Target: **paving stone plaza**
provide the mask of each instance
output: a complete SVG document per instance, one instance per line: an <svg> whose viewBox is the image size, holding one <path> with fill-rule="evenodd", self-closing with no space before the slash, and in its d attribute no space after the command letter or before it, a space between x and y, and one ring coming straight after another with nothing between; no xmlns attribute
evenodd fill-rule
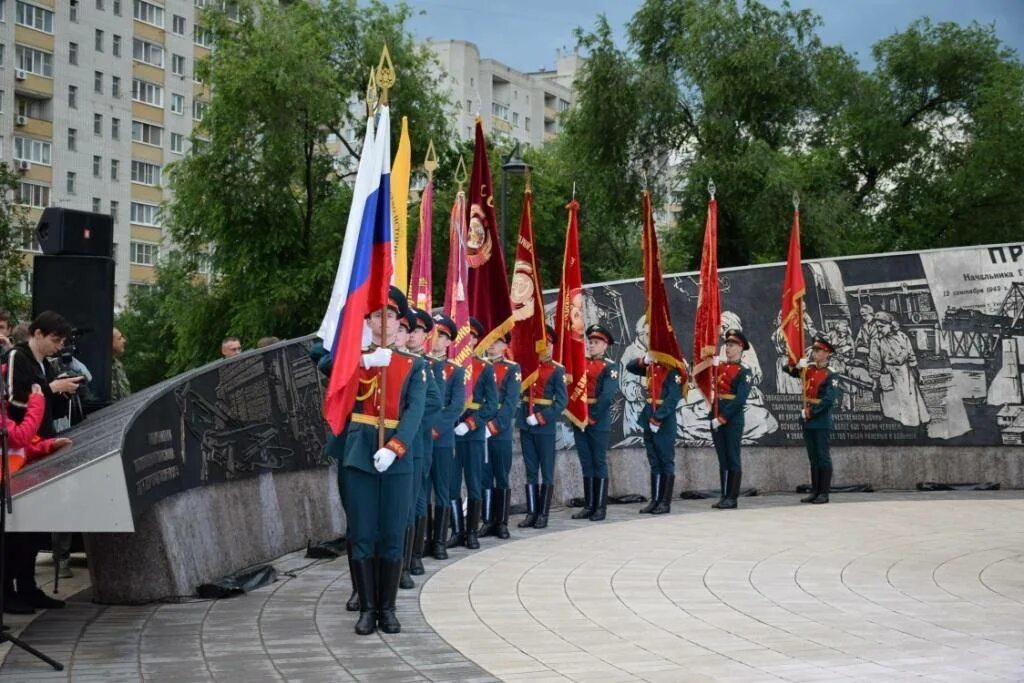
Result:
<svg viewBox="0 0 1024 683"><path fill-rule="evenodd" d="M638 517L636 505L612 505L605 523L570 520L571 510L558 510L546 531L513 531L514 541L485 540L480 551L455 550L447 563L429 561L416 589L399 593L401 635L358 637L353 633L354 615L343 610L350 585L346 560L311 561L298 552L274 562L282 576L272 585L235 599L135 606L93 605L83 569L61 593L72 593L67 608L9 622L30 643L66 664L59 673L19 650L5 650L0 677L3 681L595 681L1024 681L1024 491L991 492L838 494L825 506L797 505L795 495L743 498L738 512L710 511L707 501L677 501L670 516ZM41 580L53 575L49 564L40 564Z"/></svg>

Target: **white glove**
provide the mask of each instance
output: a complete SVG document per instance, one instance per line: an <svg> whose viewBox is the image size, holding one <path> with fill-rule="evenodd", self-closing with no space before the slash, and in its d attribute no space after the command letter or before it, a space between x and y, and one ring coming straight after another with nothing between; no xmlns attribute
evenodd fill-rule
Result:
<svg viewBox="0 0 1024 683"><path fill-rule="evenodd" d="M364 368L382 367L386 367L390 364L393 352L390 348L380 347L371 352L362 354L361 361Z"/></svg>
<svg viewBox="0 0 1024 683"><path fill-rule="evenodd" d="M722 426L719 420L717 418L711 420L711 428L713 432Z"/></svg>
<svg viewBox="0 0 1024 683"><path fill-rule="evenodd" d="M467 434L470 430L469 425L464 422L460 422L454 429L454 434L458 436L463 436Z"/></svg>
<svg viewBox="0 0 1024 683"><path fill-rule="evenodd" d="M712 358L711 363L712 367L718 367L720 364L720 357L717 355L713 355Z"/></svg>
<svg viewBox="0 0 1024 683"><path fill-rule="evenodd" d="M585 424L578 427L579 431L583 432L587 431L586 430L587 425Z"/></svg>
<svg viewBox="0 0 1024 683"><path fill-rule="evenodd" d="M805 357L801 357L796 365L797 369L802 369L807 368L809 364L807 359Z"/></svg>
<svg viewBox="0 0 1024 683"><path fill-rule="evenodd" d="M526 419L526 423L531 426L536 426L539 424L539 420L537 418L534 414L530 414Z"/></svg>
<svg viewBox="0 0 1024 683"><path fill-rule="evenodd" d="M660 429L660 425L655 424L653 423L649 423L649 428L651 432L657 434Z"/></svg>
<svg viewBox="0 0 1024 683"><path fill-rule="evenodd" d="M643 360L645 364L651 364L655 361L654 360L653 356L648 352L646 352L643 357Z"/></svg>
<svg viewBox="0 0 1024 683"><path fill-rule="evenodd" d="M379 449L373 456L374 466L377 471L382 473L388 469L393 463L397 457L397 454L389 448L384 447Z"/></svg>
<svg viewBox="0 0 1024 683"><path fill-rule="evenodd" d="M490 440L491 436L490 430L485 427L483 431L484 431L485 437L485 441Z"/></svg>

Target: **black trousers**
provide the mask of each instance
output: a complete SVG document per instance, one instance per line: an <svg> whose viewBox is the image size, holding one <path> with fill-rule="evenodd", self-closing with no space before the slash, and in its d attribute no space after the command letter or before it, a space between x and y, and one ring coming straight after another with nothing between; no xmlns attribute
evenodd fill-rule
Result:
<svg viewBox="0 0 1024 683"><path fill-rule="evenodd" d="M15 592L24 594L33 591L37 586L35 579L35 573L36 555L39 550L48 546L50 541L50 534L41 532L7 532L5 536L4 579L4 591L8 593Z"/></svg>

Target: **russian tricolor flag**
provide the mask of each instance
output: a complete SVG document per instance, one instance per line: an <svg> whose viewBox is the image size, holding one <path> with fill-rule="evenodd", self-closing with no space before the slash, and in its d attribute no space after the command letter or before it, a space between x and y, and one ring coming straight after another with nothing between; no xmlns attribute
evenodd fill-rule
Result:
<svg viewBox="0 0 1024 683"><path fill-rule="evenodd" d="M371 117L368 122L355 182L354 194L330 302L318 334L332 358L332 370L324 402L324 415L334 434L340 433L354 403L357 383L356 379L362 347L370 339L365 319L369 312L386 304L393 271L391 254L390 149L389 107L382 106L376 121Z"/></svg>

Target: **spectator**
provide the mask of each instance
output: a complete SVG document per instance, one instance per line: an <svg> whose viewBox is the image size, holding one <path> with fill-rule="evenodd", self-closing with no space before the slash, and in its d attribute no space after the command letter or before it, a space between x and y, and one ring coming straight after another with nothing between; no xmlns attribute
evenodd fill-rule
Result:
<svg viewBox="0 0 1024 683"><path fill-rule="evenodd" d="M0 357L4 356L10 349L13 345L10 339L11 329L11 314L6 310L0 308Z"/></svg>
<svg viewBox="0 0 1024 683"><path fill-rule="evenodd" d="M123 399L131 393L131 387L122 363L121 358L123 357L127 340L118 328L113 328L112 337L111 394L111 402Z"/></svg>
<svg viewBox="0 0 1024 683"><path fill-rule="evenodd" d="M26 323L20 323L14 327L9 338L13 346L23 342L27 341L29 336L28 327L30 326Z"/></svg>
<svg viewBox="0 0 1024 683"><path fill-rule="evenodd" d="M261 349L270 346L279 342L281 340L275 336L264 336L257 341L256 348Z"/></svg>
<svg viewBox="0 0 1024 683"><path fill-rule="evenodd" d="M221 353L224 358L230 358L241 353L242 349L240 341L237 337L229 336L222 341L221 348Z"/></svg>

